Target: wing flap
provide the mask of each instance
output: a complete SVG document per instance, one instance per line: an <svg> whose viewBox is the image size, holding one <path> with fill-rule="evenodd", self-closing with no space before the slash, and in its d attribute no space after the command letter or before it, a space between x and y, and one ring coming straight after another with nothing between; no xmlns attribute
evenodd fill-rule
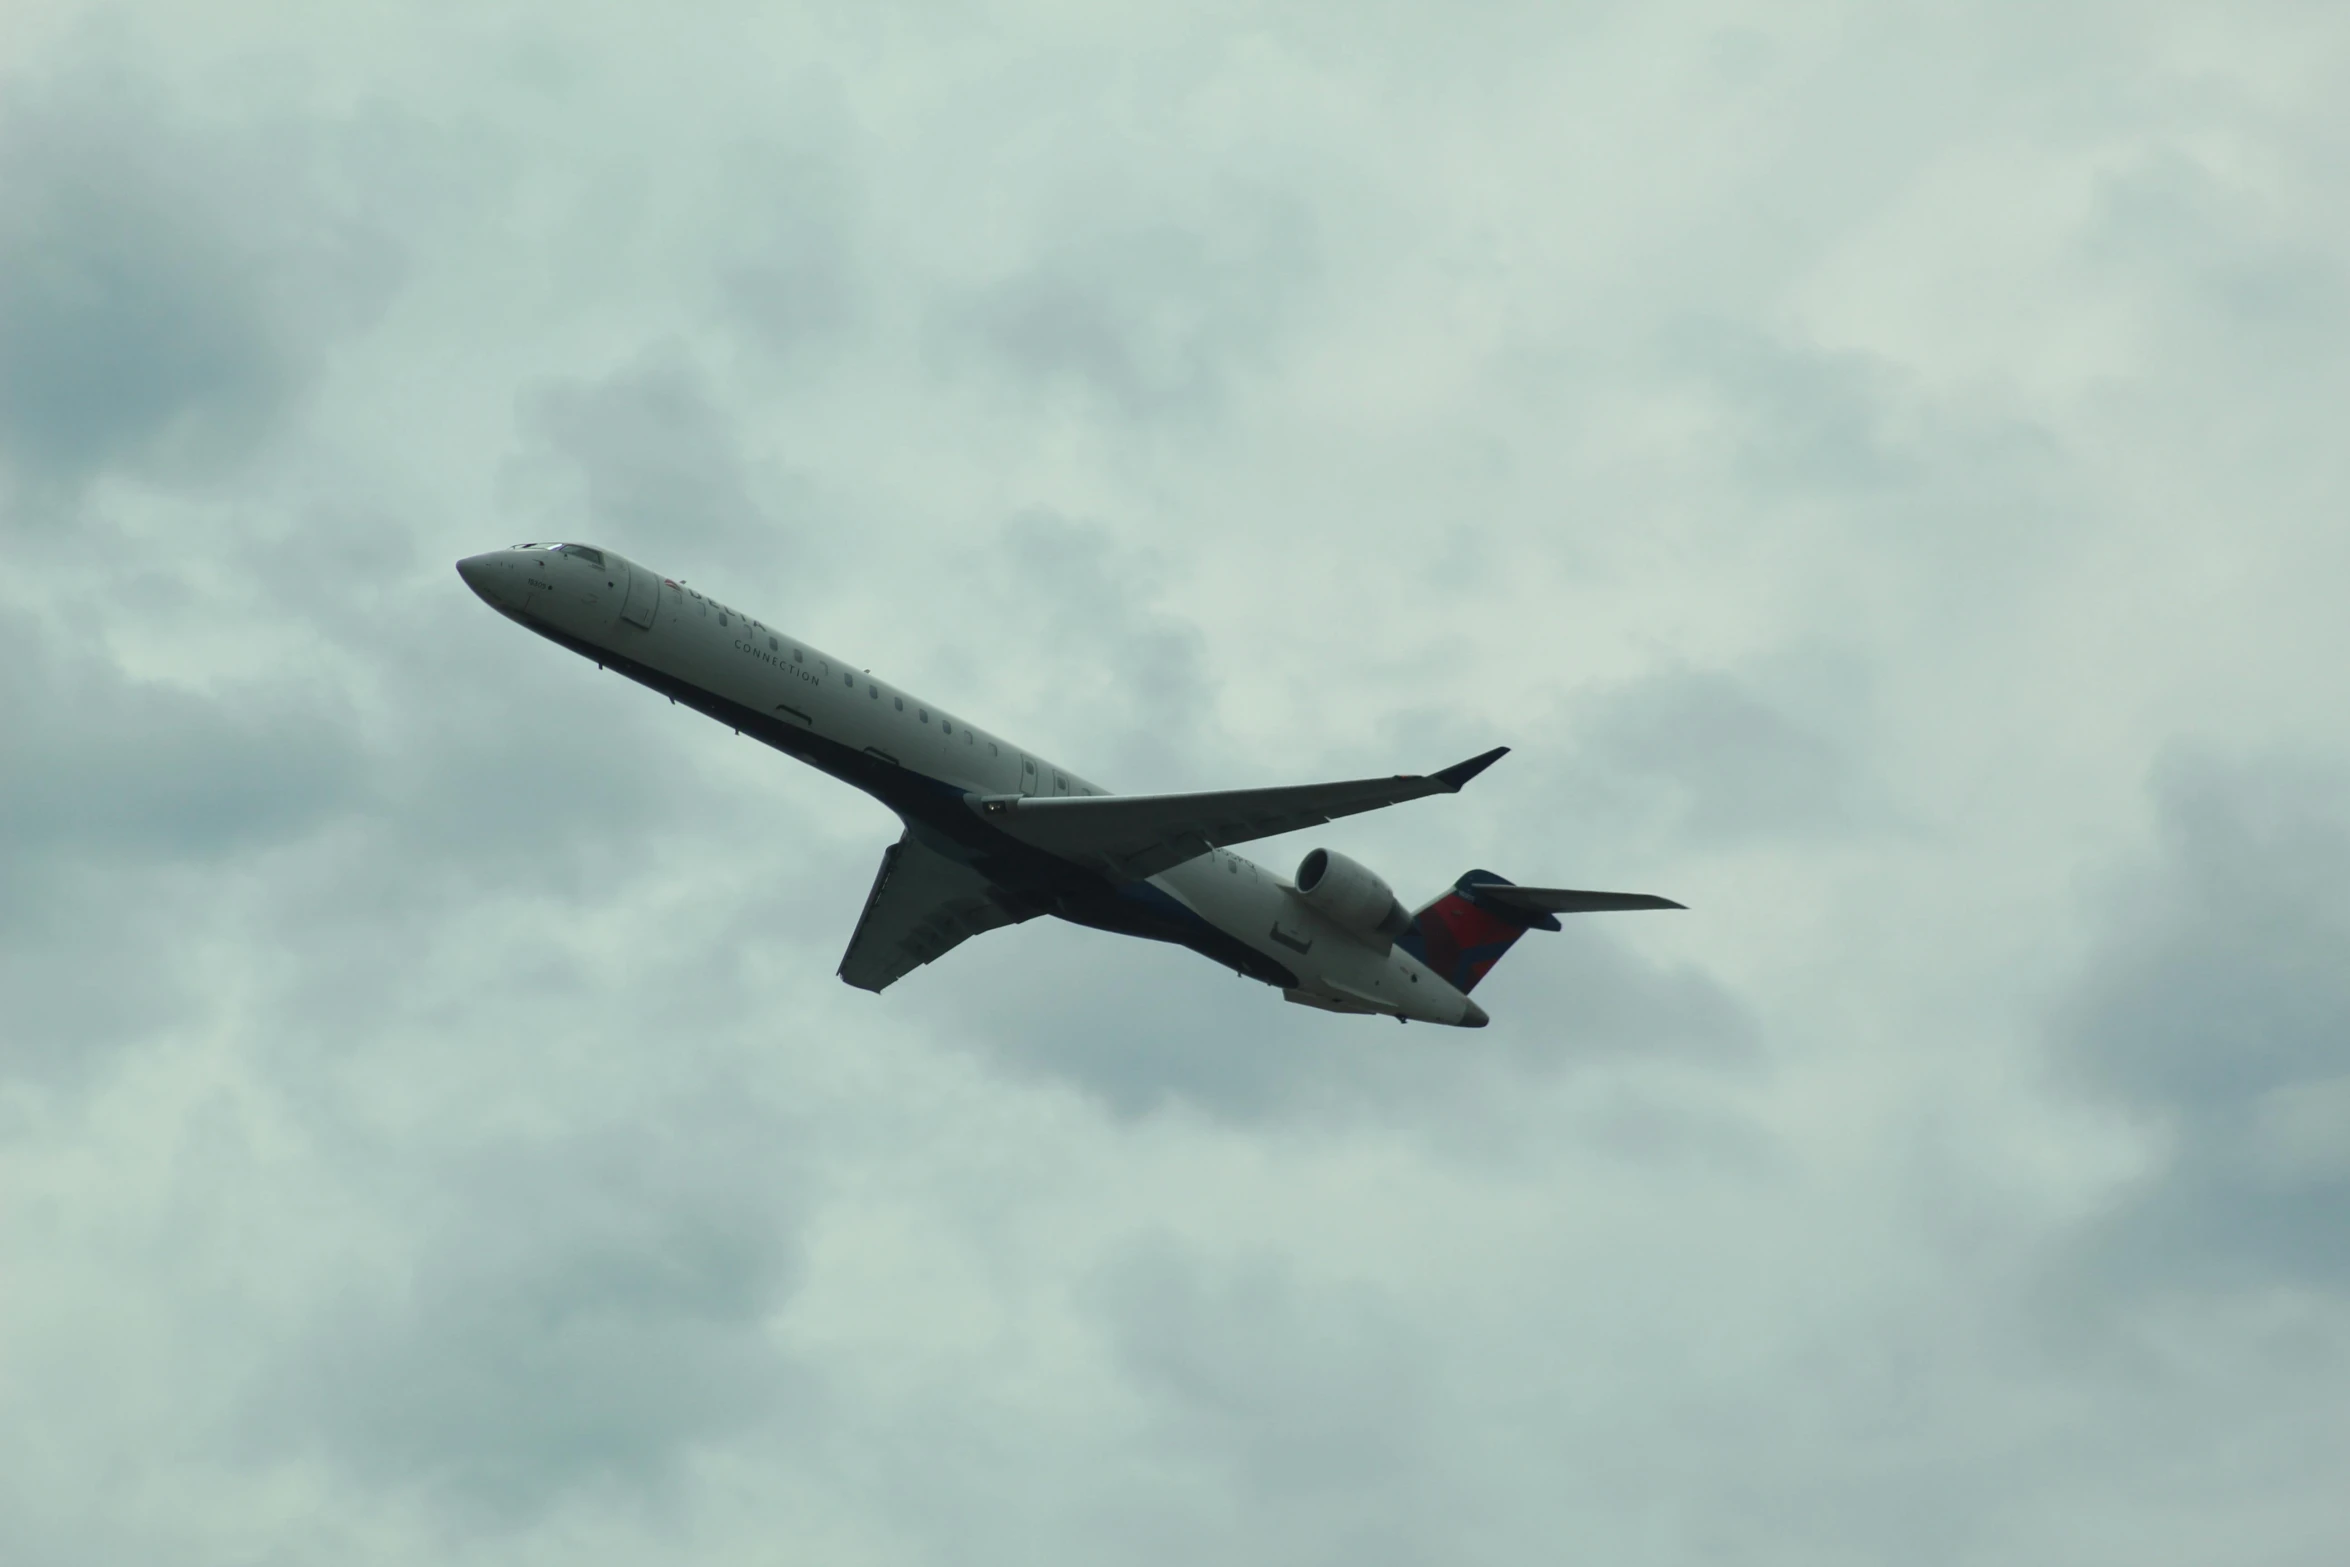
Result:
<svg viewBox="0 0 2350 1567"><path fill-rule="evenodd" d="M1042 798L989 795L973 802L982 816L1022 843L1095 870L1115 881L1140 880L1219 847L1275 836L1434 794L1455 792L1508 751L1502 746L1431 775L1405 775L1296 786L1186 794Z"/></svg>
<svg viewBox="0 0 2350 1567"><path fill-rule="evenodd" d="M918 967L933 961L972 936L1034 916L1008 906L992 883L969 867L936 852L909 834L888 849L840 965L839 976L852 987L878 992Z"/></svg>

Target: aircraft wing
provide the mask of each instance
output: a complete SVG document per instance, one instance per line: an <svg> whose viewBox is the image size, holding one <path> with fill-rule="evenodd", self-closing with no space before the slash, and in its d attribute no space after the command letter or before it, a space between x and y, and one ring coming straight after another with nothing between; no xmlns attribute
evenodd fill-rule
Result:
<svg viewBox="0 0 2350 1567"><path fill-rule="evenodd" d="M861 917L839 967L839 976L852 987L878 992L921 965L929 963L972 936L1034 916L1005 907L991 883L969 867L932 850L909 834L887 850Z"/></svg>
<svg viewBox="0 0 2350 1567"><path fill-rule="evenodd" d="M973 802L982 817L1019 841L1100 872L1116 883L1143 879L1215 848L1281 834L1433 794L1454 792L1508 751L1502 746L1438 772L1296 786L1186 794L1052 798L989 796Z"/></svg>

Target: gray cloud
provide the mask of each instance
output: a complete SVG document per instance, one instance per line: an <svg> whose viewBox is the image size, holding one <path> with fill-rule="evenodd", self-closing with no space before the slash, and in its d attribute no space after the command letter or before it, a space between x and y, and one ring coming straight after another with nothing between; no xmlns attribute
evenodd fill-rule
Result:
<svg viewBox="0 0 2350 1567"><path fill-rule="evenodd" d="M18 888L36 861L73 857L212 858L299 834L364 786L350 720L328 692L311 682L253 683L216 691L129 679L104 662L57 649L37 622L0 613L0 629L19 652L0 673L0 714L5 714L12 740L0 763L0 856Z"/></svg>
<svg viewBox="0 0 2350 1567"><path fill-rule="evenodd" d="M1679 354L1722 400L1734 438L1734 460L1744 476L1766 490L1826 489L1864 494L1886 490L1918 478L1918 463L1893 427L1902 391L1890 366L1859 356L1790 345L1729 322L1688 322L1672 333Z"/></svg>
<svg viewBox="0 0 2350 1567"><path fill-rule="evenodd" d="M770 359L789 364L838 342L861 322L868 306L859 268L858 203L836 132L815 131L793 143L764 149L745 157L737 175L734 215L742 230L736 257L720 268L719 290L728 318Z"/></svg>
<svg viewBox="0 0 2350 1567"><path fill-rule="evenodd" d="M2276 1279L2338 1291L2350 1284L2350 976L2350 821L2341 774L2328 768L2174 758L2157 777L2159 851L2114 897L2105 935L2062 1015L2060 1057L2082 1084L2144 1118L2162 1145L2156 1166L2095 1227L2097 1259L2131 1285L2255 1288Z"/></svg>
<svg viewBox="0 0 2350 1567"><path fill-rule="evenodd" d="M692 1445L777 1416L805 1395L805 1386L766 1331L797 1276L793 1185L740 1179L746 1154L768 1163L760 1126L711 1104L681 1120L656 1114L627 1128L451 1158L408 1218L410 1237L395 1266L369 1268L305 1325L304 1343L281 1365L282 1387L256 1413L260 1433L277 1441L316 1442L372 1483L422 1487L509 1517L541 1508L574 1487L662 1488Z"/></svg>
<svg viewBox="0 0 2350 1567"><path fill-rule="evenodd" d="M1270 1257L1220 1268L1163 1239L1137 1246L1103 1271L1094 1291L1124 1372L1153 1395L1174 1463L1204 1468L1218 1487L1247 1498L1255 1524L1245 1547L1212 1517L1166 1518L1161 1548L1169 1560L1204 1552L1246 1551L1259 1560L1427 1561L1447 1532L1423 1490L1443 1467L1430 1446L1436 1395L1430 1384L1431 1348L1374 1288L1307 1288Z"/></svg>
<svg viewBox="0 0 2350 1567"><path fill-rule="evenodd" d="M1216 691L1200 629L1167 610L1159 600L1168 564L1162 548L1123 537L1104 525L1034 508L1009 518L975 560L967 579L985 591L989 619L1028 663L1051 670L1047 721L1071 736L1083 735L1089 761L1061 758L1079 767L1108 769L1102 781L1116 787L1174 788L1191 781L1203 746L1211 740Z"/></svg>
<svg viewBox="0 0 2350 1567"><path fill-rule="evenodd" d="M1509 953L1506 979L1489 979L1489 1005L1507 1009L1513 1022L1502 1034L1504 1046L1530 1067L1557 1067L1596 1060L1628 1058L1714 1066L1751 1065L1761 1042L1760 1026L1746 1002L1718 978L1691 964L1658 962L1635 954L1601 922L1578 920L1557 936L1531 932ZM1657 919L1687 920L1688 916L1659 913Z"/></svg>
<svg viewBox="0 0 2350 1567"><path fill-rule="evenodd" d="M115 466L188 477L212 473L245 456L282 421L315 368L321 332L381 297L399 266L383 235L338 213L317 190L318 176L283 144L250 146L170 113L150 83L104 78L15 94L0 118L0 453L28 480L72 484Z"/></svg>
<svg viewBox="0 0 2350 1567"><path fill-rule="evenodd" d="M193 974L183 933L204 927L236 865L317 833L367 793L367 774L345 710L322 684L298 678L195 685L129 678L107 659L66 641L41 620L0 607L0 630L14 654L0 670L0 720L10 739L0 751L0 980L14 999L0 1045L0 1071L44 1077L99 1071L112 1051L185 1004Z"/></svg>
<svg viewBox="0 0 2350 1567"><path fill-rule="evenodd" d="M940 342L1043 391L1075 390L1130 418L1152 421L1197 417L1218 407L1239 375L1264 362L1278 345L1298 297L1314 273L1312 228L1305 210L1291 198L1230 195L1194 224L1168 218L1122 225L1091 222L958 301L941 321Z"/></svg>
<svg viewBox="0 0 2350 1567"><path fill-rule="evenodd" d="M1749 674L1686 668L1665 668L1591 694L1574 706L1576 745L1564 754L1536 754L1523 764L1557 773L1581 815L1701 846L1732 845L1784 837L1825 837L1880 825L1885 813L1867 769L1863 745L1872 721L1865 680L1845 662L1815 659Z"/></svg>
<svg viewBox="0 0 2350 1567"><path fill-rule="evenodd" d="M806 490L789 478L756 471L744 452L731 414L716 402L710 381L696 360L676 344L654 350L598 381L555 383L539 388L524 401L521 423L532 444L524 474L554 484L556 496L535 508L549 520L533 525L552 537L593 536L647 560L718 561L728 555L787 560L800 567L820 557L821 540L808 523ZM572 494L585 499L584 515Z"/></svg>
<svg viewBox="0 0 2350 1567"><path fill-rule="evenodd" d="M2088 238L2097 255L2136 283L2178 298L2198 338L2264 357L2263 373L2338 373L2338 367L2309 354L2309 348L2350 324L2350 270L2336 250L2291 233L2272 210L2273 194L2226 163L2168 144L2111 169L2101 183L2097 220ZM2326 157L2322 142L2312 141L2307 155Z"/></svg>

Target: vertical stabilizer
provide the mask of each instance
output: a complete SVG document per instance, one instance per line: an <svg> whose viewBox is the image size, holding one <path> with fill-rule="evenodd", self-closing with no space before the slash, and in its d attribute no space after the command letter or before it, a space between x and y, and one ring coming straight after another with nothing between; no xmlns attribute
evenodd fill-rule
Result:
<svg viewBox="0 0 2350 1567"><path fill-rule="evenodd" d="M1559 921L1550 913L1510 908L1479 896L1480 887L1512 885L1504 878L1485 870L1472 870L1458 879L1452 889L1420 910L1396 944L1464 994L1470 992L1527 929L1560 930Z"/></svg>

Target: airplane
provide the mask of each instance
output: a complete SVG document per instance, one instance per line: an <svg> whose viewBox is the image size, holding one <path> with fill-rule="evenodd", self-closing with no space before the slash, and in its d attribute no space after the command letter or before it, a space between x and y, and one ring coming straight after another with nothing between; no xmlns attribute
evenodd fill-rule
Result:
<svg viewBox="0 0 2350 1567"><path fill-rule="evenodd" d="M1508 751L1502 746L1432 773L1208 793L1119 795L616 552L580 543L528 543L459 560L462 581L498 612L555 643L869 793L901 817L904 835L887 849L837 973L849 985L876 993L978 934L1047 914L1097 929L1174 943L1280 990L1285 1000L1326 1010L1475 1028L1490 1020L1469 993L1526 930L1559 931L1561 912L1684 908L1665 897L1520 886L1476 869L1415 913L1407 913L1384 879L1342 853L1315 847L1289 879L1231 852L1230 846L1461 788Z"/></svg>

